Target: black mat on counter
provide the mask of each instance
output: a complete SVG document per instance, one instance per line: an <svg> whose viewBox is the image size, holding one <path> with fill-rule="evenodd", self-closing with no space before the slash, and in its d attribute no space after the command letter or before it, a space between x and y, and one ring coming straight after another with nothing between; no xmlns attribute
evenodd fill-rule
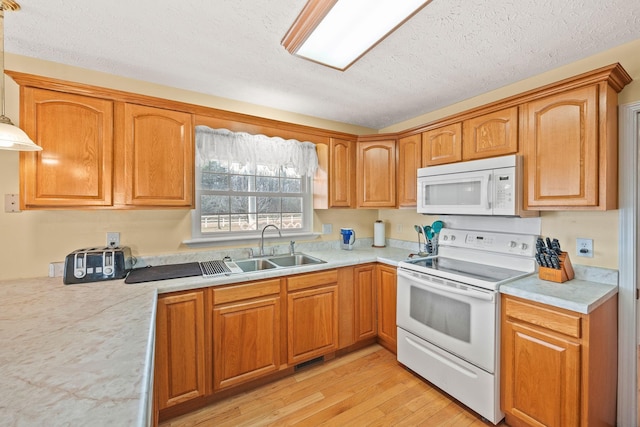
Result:
<svg viewBox="0 0 640 427"><path fill-rule="evenodd" d="M200 276L202 275L202 271L198 262L191 262L187 263L155 266L145 267L131 270L125 280L128 284L171 279L187 277Z"/></svg>

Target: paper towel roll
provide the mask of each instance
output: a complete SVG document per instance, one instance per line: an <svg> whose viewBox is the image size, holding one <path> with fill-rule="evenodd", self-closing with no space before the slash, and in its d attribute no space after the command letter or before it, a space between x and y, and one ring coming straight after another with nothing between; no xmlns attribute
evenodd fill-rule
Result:
<svg viewBox="0 0 640 427"><path fill-rule="evenodd" d="M374 224L374 240L373 247L386 247L385 234L385 224L381 220L377 220Z"/></svg>

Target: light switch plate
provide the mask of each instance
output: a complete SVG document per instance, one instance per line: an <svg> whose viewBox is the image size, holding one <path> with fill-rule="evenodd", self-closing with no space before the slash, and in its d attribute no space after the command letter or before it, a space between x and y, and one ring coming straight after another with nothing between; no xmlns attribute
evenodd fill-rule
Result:
<svg viewBox="0 0 640 427"><path fill-rule="evenodd" d="M5 213L14 213L21 212L19 205L19 195L17 194L5 194Z"/></svg>
<svg viewBox="0 0 640 427"><path fill-rule="evenodd" d="M332 232L332 224L322 224L322 234L331 234Z"/></svg>

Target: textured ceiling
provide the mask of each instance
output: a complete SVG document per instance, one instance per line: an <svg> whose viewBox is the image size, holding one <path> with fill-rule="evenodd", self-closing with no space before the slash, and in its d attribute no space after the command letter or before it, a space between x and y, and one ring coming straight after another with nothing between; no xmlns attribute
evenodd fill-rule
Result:
<svg viewBox="0 0 640 427"><path fill-rule="evenodd" d="M279 43L304 5L306 0L275 0L268 2L253 0L112 0L108 2L72 0L20 0L22 11L5 13L5 48L7 52L18 54L327 119L378 129L412 118L640 38L640 0L478 0L434 0L410 20L347 70L341 72L289 55Z"/></svg>

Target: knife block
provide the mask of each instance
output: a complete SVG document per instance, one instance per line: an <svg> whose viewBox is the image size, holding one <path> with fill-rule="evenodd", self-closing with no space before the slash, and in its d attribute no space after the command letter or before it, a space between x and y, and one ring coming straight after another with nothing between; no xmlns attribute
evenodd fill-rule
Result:
<svg viewBox="0 0 640 427"><path fill-rule="evenodd" d="M543 280L561 283L565 282L574 278L574 272L569 256L567 252L561 252L559 256L558 256L560 264L560 269L556 269L544 267L539 267L539 278Z"/></svg>

